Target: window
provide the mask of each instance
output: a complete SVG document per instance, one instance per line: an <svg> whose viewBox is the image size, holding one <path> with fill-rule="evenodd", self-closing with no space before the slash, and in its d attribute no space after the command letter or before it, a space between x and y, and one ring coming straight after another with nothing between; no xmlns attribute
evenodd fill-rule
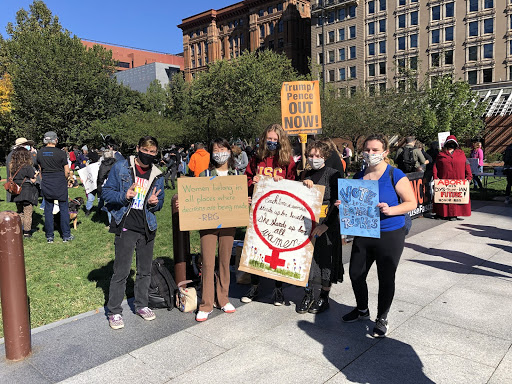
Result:
<svg viewBox="0 0 512 384"><path fill-rule="evenodd" d="M346 12L345 8L343 8L338 10L338 20L341 21L345 20L346 16Z"/></svg>
<svg viewBox="0 0 512 384"><path fill-rule="evenodd" d="M413 56L415 57L410 57L409 61L409 65L411 70L417 70L417 66L418 60L417 56Z"/></svg>
<svg viewBox="0 0 512 384"><path fill-rule="evenodd" d="M274 23L272 22L270 23L269 24L269 34L272 35L274 34Z"/></svg>
<svg viewBox="0 0 512 384"><path fill-rule="evenodd" d="M260 27L260 37L263 38L265 37L265 27L266 26L262 25Z"/></svg>
<svg viewBox="0 0 512 384"><path fill-rule="evenodd" d="M368 4L368 13L370 14L374 14L375 12L375 1L369 1Z"/></svg>
<svg viewBox="0 0 512 384"><path fill-rule="evenodd" d="M445 28L445 41L453 41L454 37L454 27L452 26Z"/></svg>
<svg viewBox="0 0 512 384"><path fill-rule="evenodd" d="M351 59L355 59L356 57L356 46L352 46L349 48L350 58Z"/></svg>
<svg viewBox="0 0 512 384"><path fill-rule="evenodd" d="M119 61L117 64L118 67L125 68L130 68L130 63L128 62Z"/></svg>
<svg viewBox="0 0 512 384"><path fill-rule="evenodd" d="M386 19L382 19L380 20L379 21L379 32L381 33L385 33L386 31ZM512 16L511 18L511 26L512 24ZM512 27L511 28L512 30Z"/></svg>
<svg viewBox="0 0 512 384"><path fill-rule="evenodd" d="M379 44L379 53L381 54L385 54L386 52L386 41L380 41Z"/></svg>
<svg viewBox="0 0 512 384"><path fill-rule="evenodd" d="M398 85L398 90L404 92L406 88L406 84L405 80L399 80Z"/></svg>
<svg viewBox="0 0 512 384"><path fill-rule="evenodd" d="M440 54L438 53L432 53L431 56L431 66L434 67L439 67L440 62L439 64Z"/></svg>
<svg viewBox="0 0 512 384"><path fill-rule="evenodd" d="M328 80L329 82L333 82L335 80L334 75L335 77L335 71L333 70L329 70L328 75L329 73Z"/></svg>
<svg viewBox="0 0 512 384"><path fill-rule="evenodd" d="M329 12L328 15L328 23L334 23L335 17L335 13L333 12Z"/></svg>
<svg viewBox="0 0 512 384"><path fill-rule="evenodd" d="M332 31L328 32L328 43L334 43L335 41L335 31Z"/></svg>
<svg viewBox="0 0 512 384"><path fill-rule="evenodd" d="M399 6L403 6L406 5L406 0L399 0Z"/></svg>
<svg viewBox="0 0 512 384"><path fill-rule="evenodd" d="M445 63L445 65L453 65L453 50L448 50L450 51L446 51L444 55Z"/></svg>
<svg viewBox="0 0 512 384"><path fill-rule="evenodd" d="M201 67L202 65L202 59L200 58L198 58L198 67Z"/></svg>
<svg viewBox="0 0 512 384"><path fill-rule="evenodd" d="M349 68L350 76L351 79L355 79L356 77L356 66L353 66Z"/></svg>
<svg viewBox="0 0 512 384"><path fill-rule="evenodd" d="M386 90L386 83L379 83L379 91L381 94L385 92Z"/></svg>
<svg viewBox="0 0 512 384"><path fill-rule="evenodd" d="M331 63L335 62L335 57L334 50L330 50L328 53L329 63Z"/></svg>
<svg viewBox="0 0 512 384"><path fill-rule="evenodd" d="M375 64L369 64L368 68L368 72L369 76L374 77L375 75Z"/></svg>
<svg viewBox="0 0 512 384"><path fill-rule="evenodd" d="M483 49L484 47L484 58L492 59L493 57L493 43L488 43L490 44L484 44Z"/></svg>
<svg viewBox="0 0 512 384"><path fill-rule="evenodd" d="M277 6L277 11L282 11L283 9L283 3L278 3Z"/></svg>
<svg viewBox="0 0 512 384"><path fill-rule="evenodd" d="M339 51L339 60L341 61L345 61L346 59L346 57L345 48L340 48Z"/></svg>
<svg viewBox="0 0 512 384"><path fill-rule="evenodd" d="M370 22L368 25L368 34L370 35L374 35L375 33L375 22Z"/></svg>
<svg viewBox="0 0 512 384"><path fill-rule="evenodd" d="M512 40L510 40L509 43L509 55L512 55Z"/></svg>
<svg viewBox="0 0 512 384"><path fill-rule="evenodd" d="M398 50L405 50L405 37L399 37L398 40Z"/></svg>
<svg viewBox="0 0 512 384"><path fill-rule="evenodd" d="M320 17L317 17L317 26L322 26L323 24L323 19L320 15Z"/></svg>
<svg viewBox="0 0 512 384"><path fill-rule="evenodd" d="M487 69L483 69L482 71L483 79L483 83L491 83L492 81L493 73L493 69L491 68Z"/></svg>
<svg viewBox="0 0 512 384"><path fill-rule="evenodd" d="M405 14L403 14L398 16L398 28L405 28L406 24L406 18Z"/></svg>
<svg viewBox="0 0 512 384"><path fill-rule="evenodd" d="M264 15L264 10L262 9L261 8L258 12L259 17L265 16Z"/></svg>
<svg viewBox="0 0 512 384"><path fill-rule="evenodd" d="M510 20L509 29L512 29L512 15L509 16Z"/></svg>
<svg viewBox="0 0 512 384"><path fill-rule="evenodd" d="M478 6L479 0L470 0L469 3L469 10L470 12L474 12L478 11ZM475 82L474 84L476 84L476 79Z"/></svg>
<svg viewBox="0 0 512 384"><path fill-rule="evenodd" d="M440 14L441 6L437 5L439 6L436 6L432 7L432 20L440 20Z"/></svg>
<svg viewBox="0 0 512 384"><path fill-rule="evenodd" d="M339 29L338 32L339 37L338 38L339 41L344 41L345 39L345 29L343 28L341 29Z"/></svg>
<svg viewBox="0 0 512 384"><path fill-rule="evenodd" d="M477 71L475 70L471 71L468 71L467 76L468 74L468 82L470 85L474 85L477 84Z"/></svg>
<svg viewBox="0 0 512 384"><path fill-rule="evenodd" d="M352 39L356 38L356 26L350 26L349 29L349 33L350 39Z"/></svg>
<svg viewBox="0 0 512 384"><path fill-rule="evenodd" d="M355 95L357 91L357 87L355 86L351 86L350 89L350 96L354 96Z"/></svg>
<svg viewBox="0 0 512 384"><path fill-rule="evenodd" d="M284 29L284 25L283 20L280 20L278 23L278 31L279 33L283 32Z"/></svg>
<svg viewBox="0 0 512 384"><path fill-rule="evenodd" d="M374 96L376 93L376 89L375 84L370 84L368 88L369 94L370 96Z"/></svg>
<svg viewBox="0 0 512 384"><path fill-rule="evenodd" d="M386 10L386 1L388 0L380 0L380 10L382 11Z"/></svg>
<svg viewBox="0 0 512 384"><path fill-rule="evenodd" d="M512 79L512 66L507 67L509 68L509 80Z"/></svg>
<svg viewBox="0 0 512 384"><path fill-rule="evenodd" d="M284 46L284 40L283 38L279 38L278 41L278 48L283 48Z"/></svg>
<svg viewBox="0 0 512 384"><path fill-rule="evenodd" d="M477 46L472 46L468 48L468 61L477 61L478 59L478 54L477 56L478 51Z"/></svg>
<svg viewBox="0 0 512 384"><path fill-rule="evenodd" d="M194 68L195 68L195 60L192 60L191 63L191 67Z"/></svg>
<svg viewBox="0 0 512 384"><path fill-rule="evenodd" d="M445 4L445 17L454 17L454 2L449 3Z"/></svg>
<svg viewBox="0 0 512 384"><path fill-rule="evenodd" d="M385 75L386 73L386 62L379 62L379 74L381 75Z"/></svg>
<svg viewBox="0 0 512 384"><path fill-rule="evenodd" d="M318 64L323 64L323 53L318 53Z"/></svg>
<svg viewBox="0 0 512 384"><path fill-rule="evenodd" d="M272 14L273 12L273 7L271 6L269 6L267 10L267 14Z"/></svg>
<svg viewBox="0 0 512 384"><path fill-rule="evenodd" d="M323 45L323 36L322 34L318 34L318 41L317 45Z"/></svg>
<svg viewBox="0 0 512 384"><path fill-rule="evenodd" d="M484 20L484 34L491 34L494 32L493 27L493 18L489 18Z"/></svg>
<svg viewBox="0 0 512 384"><path fill-rule="evenodd" d="M410 17L411 25L418 25L418 11L413 11L415 12L411 12Z"/></svg>
<svg viewBox="0 0 512 384"><path fill-rule="evenodd" d="M410 35L410 48L417 48L418 46L418 34L414 34Z"/></svg>
<svg viewBox="0 0 512 384"><path fill-rule="evenodd" d="M476 21L469 23L469 36L478 36L478 22Z"/></svg>
<svg viewBox="0 0 512 384"><path fill-rule="evenodd" d="M339 80L342 81L346 80L346 69L344 68L340 68L339 71Z"/></svg>
<svg viewBox="0 0 512 384"><path fill-rule="evenodd" d="M191 55L194 56L195 54L195 45L192 45L191 48Z"/></svg>
<svg viewBox="0 0 512 384"><path fill-rule="evenodd" d="M375 43L369 43L368 46L368 53L370 56L374 56L375 54Z"/></svg>
<svg viewBox="0 0 512 384"><path fill-rule="evenodd" d="M349 17L352 18L356 17L356 6L352 5L353 6L349 6L348 11Z"/></svg>
<svg viewBox="0 0 512 384"><path fill-rule="evenodd" d="M494 6L494 0L484 0L484 9L486 9L493 8Z"/></svg>
<svg viewBox="0 0 512 384"><path fill-rule="evenodd" d="M403 59L398 59L398 68L401 69L405 69L405 58L401 58Z"/></svg>

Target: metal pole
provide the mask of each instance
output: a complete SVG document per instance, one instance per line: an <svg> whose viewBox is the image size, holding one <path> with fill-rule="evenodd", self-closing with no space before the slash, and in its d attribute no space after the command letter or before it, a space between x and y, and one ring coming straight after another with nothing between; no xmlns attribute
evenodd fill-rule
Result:
<svg viewBox="0 0 512 384"><path fill-rule="evenodd" d="M174 265L175 275L175 279L177 283L187 280L187 266L190 265L190 235L189 231L180 231L179 220L179 211L177 207L178 194L175 194L172 199L172 217L173 239Z"/></svg>
<svg viewBox="0 0 512 384"><path fill-rule="evenodd" d="M4 331L6 358L15 361L22 360L31 353L31 340L26 282L21 218L16 213L9 211L0 212L0 285L2 316Z"/></svg>

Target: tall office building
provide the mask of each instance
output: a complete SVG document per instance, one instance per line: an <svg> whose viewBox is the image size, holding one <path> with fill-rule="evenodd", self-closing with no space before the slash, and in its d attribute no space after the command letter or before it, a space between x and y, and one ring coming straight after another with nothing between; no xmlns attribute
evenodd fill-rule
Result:
<svg viewBox="0 0 512 384"><path fill-rule="evenodd" d="M363 86L372 93L385 88L405 89L441 74L452 74L453 78L465 80L472 85L490 84L512 80L512 0L317 0L313 0L311 7L311 24L312 60L321 66L325 81L331 83L337 88L344 88L353 91L359 86Z"/></svg>
<svg viewBox="0 0 512 384"><path fill-rule="evenodd" d="M186 80L190 81L199 72L206 70L208 63L219 60L235 58L242 54L245 49L251 52L261 49L268 49L285 54L290 58L295 69L302 73L308 73L308 59L310 55L310 2L305 0L245 0L218 10L212 9L184 19L178 27L183 30L183 43L185 66L184 71Z"/></svg>

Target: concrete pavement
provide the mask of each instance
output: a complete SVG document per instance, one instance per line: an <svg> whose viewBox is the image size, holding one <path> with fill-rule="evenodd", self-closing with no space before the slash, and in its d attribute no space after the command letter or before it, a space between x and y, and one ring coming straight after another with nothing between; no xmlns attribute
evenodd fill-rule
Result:
<svg viewBox="0 0 512 384"><path fill-rule="evenodd" d="M193 315L159 310L155 321L146 322L125 310L125 329L117 331L109 329L103 309L33 331L33 355L20 363L0 361L0 383L98 383L102 382L197 383L261 383L512 383L512 335L510 328L512 309L512 208L500 204L486 205L480 204L470 217L462 221L429 223L424 219L414 220L415 231L409 236L397 273L395 298L389 317L391 331L387 339L374 339L367 334L373 329L373 321L344 324L340 319L355 303L347 272L344 283L334 285L331 296L331 309L320 315L298 315L294 305L302 299L303 289L287 285L284 292L288 305L276 308L270 302L271 283L263 286L266 296L262 301L240 306L239 299L247 287L233 284L230 293L237 308L236 314L224 314L216 309L208 322L197 324ZM373 266L368 279L372 317L376 314L378 280ZM344 260L348 257L351 247L344 247Z"/></svg>

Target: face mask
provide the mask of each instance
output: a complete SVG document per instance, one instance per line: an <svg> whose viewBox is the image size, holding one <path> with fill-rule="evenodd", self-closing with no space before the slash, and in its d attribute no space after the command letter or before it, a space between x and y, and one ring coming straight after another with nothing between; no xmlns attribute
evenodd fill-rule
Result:
<svg viewBox="0 0 512 384"><path fill-rule="evenodd" d="M139 151L137 156L139 161L144 165L147 166L151 164L156 161L156 156L145 153L141 151Z"/></svg>
<svg viewBox="0 0 512 384"><path fill-rule="evenodd" d="M23 147L29 151L31 150L31 146L30 145L27 145Z"/></svg>
<svg viewBox="0 0 512 384"><path fill-rule="evenodd" d="M325 162L326 161L322 158L310 158L312 157L308 158L308 162L312 169L317 170L323 167Z"/></svg>
<svg viewBox="0 0 512 384"><path fill-rule="evenodd" d="M231 153L229 152L217 152L212 154L213 159L218 165L222 165L226 163L230 157Z"/></svg>
<svg viewBox="0 0 512 384"><path fill-rule="evenodd" d="M457 147L458 146L454 143L448 143L444 146L447 148L452 149L456 149Z"/></svg>
<svg viewBox="0 0 512 384"><path fill-rule="evenodd" d="M375 166L377 165L384 160L384 158L383 153L377 153L371 154L364 152L363 154L363 158L366 162L367 164L371 166Z"/></svg>
<svg viewBox="0 0 512 384"><path fill-rule="evenodd" d="M280 148L280 144L278 142L268 141L267 140L266 145L268 150L270 151L274 151Z"/></svg>

